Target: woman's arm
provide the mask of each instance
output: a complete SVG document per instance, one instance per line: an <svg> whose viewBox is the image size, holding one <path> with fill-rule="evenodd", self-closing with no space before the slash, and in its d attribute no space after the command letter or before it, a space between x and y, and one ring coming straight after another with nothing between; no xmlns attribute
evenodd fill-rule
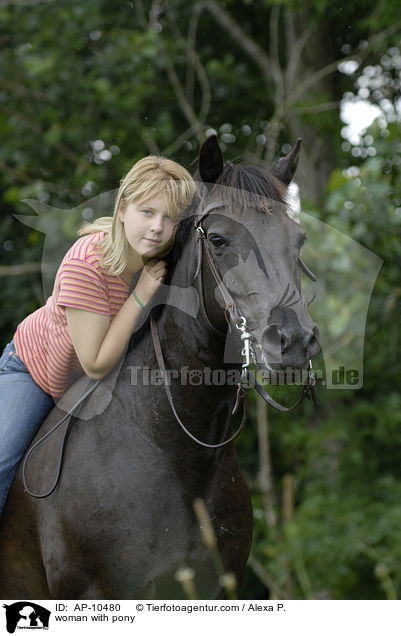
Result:
<svg viewBox="0 0 401 636"><path fill-rule="evenodd" d="M71 340L80 363L86 374L93 379L101 379L113 368L120 358L131 336L142 308L133 297L131 293L111 322L108 316L84 310L66 306L67 323ZM162 281L165 270L165 262L156 260L148 262L142 272L135 289L137 296L145 306L152 297Z"/></svg>

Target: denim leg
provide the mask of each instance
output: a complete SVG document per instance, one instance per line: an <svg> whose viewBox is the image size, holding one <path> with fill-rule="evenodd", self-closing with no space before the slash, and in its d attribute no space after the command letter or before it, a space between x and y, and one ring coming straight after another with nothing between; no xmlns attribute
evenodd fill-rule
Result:
<svg viewBox="0 0 401 636"><path fill-rule="evenodd" d="M5 348L0 359L0 516L1 516L7 496L10 487L19 464L31 441L54 404L53 398L42 390L34 381L20 358L16 355L14 343L10 342Z"/></svg>

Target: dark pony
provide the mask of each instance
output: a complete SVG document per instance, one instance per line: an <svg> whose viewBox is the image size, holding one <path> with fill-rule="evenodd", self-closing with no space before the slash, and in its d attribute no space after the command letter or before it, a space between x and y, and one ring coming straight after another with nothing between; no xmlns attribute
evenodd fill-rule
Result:
<svg viewBox="0 0 401 636"><path fill-rule="evenodd" d="M50 496L35 500L24 492L21 469L14 481L0 526L0 594L3 598L66 599L169 599L186 597L177 574L190 567L198 598L215 598L223 595L222 582L214 566L216 560L202 541L200 523L192 504L201 498L209 512L224 570L233 573L240 587L251 543L252 513L249 494L240 471L233 443L226 443L232 435L233 409L241 413L243 392L240 382L247 360L266 370L304 369L319 349L317 326L312 322L302 296L300 280L300 249L306 233L285 212L285 191L295 172L300 143L269 172L260 168L224 163L216 138L209 138L202 146L199 159L199 193L183 219L170 255L167 280L144 313L120 364L96 388L73 418L60 481ZM42 494L54 480L65 423L30 455L26 475L31 488ZM85 376L74 384L43 424L38 439L53 427L65 412L69 392L75 398L82 390Z"/></svg>

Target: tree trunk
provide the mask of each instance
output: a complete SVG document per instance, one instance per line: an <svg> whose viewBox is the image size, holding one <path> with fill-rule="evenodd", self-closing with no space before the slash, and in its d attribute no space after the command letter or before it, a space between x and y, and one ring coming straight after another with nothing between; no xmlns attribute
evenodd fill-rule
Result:
<svg viewBox="0 0 401 636"><path fill-rule="evenodd" d="M317 205L322 203L329 176L338 164L337 154L336 131L340 134L339 109L341 93L334 66L337 56L333 34L328 27L319 26L319 30L311 31L311 21L304 14L287 9L284 15L287 55L287 66L285 70L287 98L289 102L285 117L291 138L301 137L303 150L297 174L297 179L302 197Z"/></svg>

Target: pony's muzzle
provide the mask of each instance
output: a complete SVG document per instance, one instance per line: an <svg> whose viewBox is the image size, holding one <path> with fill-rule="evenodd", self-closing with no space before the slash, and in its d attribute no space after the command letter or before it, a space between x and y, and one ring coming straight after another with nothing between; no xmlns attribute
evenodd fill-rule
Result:
<svg viewBox="0 0 401 636"><path fill-rule="evenodd" d="M321 347L320 342L320 331L317 325L313 324L311 331L301 330L300 329L294 330L290 327L276 324L270 324L263 333L261 340L262 348L269 362L279 363L284 368L303 368L311 358L319 353Z"/></svg>

